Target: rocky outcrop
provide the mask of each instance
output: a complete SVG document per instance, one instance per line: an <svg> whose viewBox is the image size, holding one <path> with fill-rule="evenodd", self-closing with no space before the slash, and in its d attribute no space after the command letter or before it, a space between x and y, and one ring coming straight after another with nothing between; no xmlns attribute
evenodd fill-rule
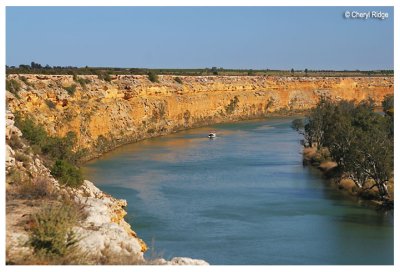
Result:
<svg viewBox="0 0 400 272"><path fill-rule="evenodd" d="M21 88L18 94L19 98L7 91L7 105L12 112L18 112L23 115L31 115L38 123L43 124L49 133L64 136L69 131L75 131L78 137L76 149L88 148L87 158L94 157L123 144L188 128L214 123L262 117L278 113L282 114L310 109L324 95L333 99L360 100L370 98L380 102L386 94L393 94L393 77L286 77L252 76L181 76L182 84L175 81L175 76L159 76L160 83L151 83L146 76L120 75L114 76L110 83L90 75L78 77L90 81L81 85L73 80L73 76L61 75L24 75L23 81L19 75L9 75L7 79L14 79L20 82ZM75 84L77 88L73 94L65 89Z"/></svg>

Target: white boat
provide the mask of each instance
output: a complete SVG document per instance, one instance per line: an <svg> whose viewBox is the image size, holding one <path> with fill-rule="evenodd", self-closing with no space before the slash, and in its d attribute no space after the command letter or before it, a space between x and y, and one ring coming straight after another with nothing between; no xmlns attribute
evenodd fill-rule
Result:
<svg viewBox="0 0 400 272"><path fill-rule="evenodd" d="M208 136L208 138L213 139L211 138L216 138L216 133L214 132L210 132Z"/></svg>

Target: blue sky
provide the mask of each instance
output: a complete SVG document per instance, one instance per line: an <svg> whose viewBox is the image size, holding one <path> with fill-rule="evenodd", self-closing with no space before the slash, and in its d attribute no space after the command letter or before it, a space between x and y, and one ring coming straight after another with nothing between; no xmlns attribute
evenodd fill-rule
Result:
<svg viewBox="0 0 400 272"><path fill-rule="evenodd" d="M56 65L121 67L174 68L201 68L214 66L228 68L255 69L362 69L393 69L394 44L393 39L393 8L389 7L6 7L6 65L28 64L33 61L43 64ZM345 19L343 15L346 10L353 11L383 11L389 13L389 19L384 20L372 19Z"/></svg>

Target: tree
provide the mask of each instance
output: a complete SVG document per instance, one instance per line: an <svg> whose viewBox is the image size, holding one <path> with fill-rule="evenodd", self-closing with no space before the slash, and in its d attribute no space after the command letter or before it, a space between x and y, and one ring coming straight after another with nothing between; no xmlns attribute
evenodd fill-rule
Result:
<svg viewBox="0 0 400 272"><path fill-rule="evenodd" d="M315 108L311 112L307 118L307 123L304 130L304 136L310 145L316 144L318 148L323 147L327 148L332 159L337 162L340 171L350 177L354 182L358 188L369 189L377 186L380 199L386 199L388 195L387 183L393 174L394 146L392 128L388 123L388 117L374 112L374 101L370 100L366 100L356 105L354 101L347 101L333 102L327 99L322 98ZM301 125L300 121L295 120L292 125L300 131ZM374 183L370 188L364 188L364 186L369 179ZM391 106L388 97L387 105Z"/></svg>
<svg viewBox="0 0 400 272"><path fill-rule="evenodd" d="M294 69L292 67L291 72L291 74L294 75Z"/></svg>
<svg viewBox="0 0 400 272"><path fill-rule="evenodd" d="M155 83L159 82L158 75L155 73L151 71L148 73L148 78L151 82Z"/></svg>
<svg viewBox="0 0 400 272"><path fill-rule="evenodd" d="M304 71L306 75L308 74L308 70L307 67Z"/></svg>

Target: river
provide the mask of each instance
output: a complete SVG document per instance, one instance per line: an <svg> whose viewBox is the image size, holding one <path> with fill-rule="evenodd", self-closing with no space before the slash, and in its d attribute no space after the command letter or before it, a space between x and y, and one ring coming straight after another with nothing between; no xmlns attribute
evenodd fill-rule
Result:
<svg viewBox="0 0 400 272"><path fill-rule="evenodd" d="M382 213L365 206L329 185L318 170L302 165L302 148L299 142L301 136L289 127L293 118L271 118L262 120L240 122L193 129L124 146L108 153L98 159L88 162L84 167L85 176L103 190L117 198L125 198L128 202L126 220L151 249L146 253L147 257L165 257L183 256L205 260L211 264L311 264L394 264L394 224L393 213ZM210 140L206 136L211 129L217 131L217 138Z"/></svg>

